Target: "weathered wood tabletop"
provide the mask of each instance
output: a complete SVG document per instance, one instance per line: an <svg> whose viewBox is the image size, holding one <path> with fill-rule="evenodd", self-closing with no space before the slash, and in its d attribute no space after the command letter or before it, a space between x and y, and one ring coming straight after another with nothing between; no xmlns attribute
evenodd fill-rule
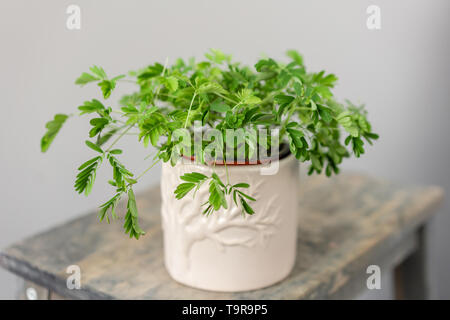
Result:
<svg viewBox="0 0 450 320"><path fill-rule="evenodd" d="M0 254L0 264L7 269L65 298L80 299L287 299L349 297L366 286L366 267L371 264L383 265L387 262L397 264L420 249L420 235L417 231L427 220L443 199L443 191L437 187L415 186L404 186L356 174L343 174L334 178L314 177L309 178L303 183L299 200L302 208L299 213L298 254L294 269L290 276L280 283L261 290L237 293L217 293L193 289L177 283L170 278L163 265L162 232L160 225L160 195L158 187L140 194L137 199L141 214L141 224L148 234L139 241L128 239L123 233L119 221L111 225L99 222L95 213L89 214L8 247ZM78 265L81 269L81 289L69 290L66 286L66 268L70 265ZM416 273L418 267L407 267L405 269Z"/></svg>

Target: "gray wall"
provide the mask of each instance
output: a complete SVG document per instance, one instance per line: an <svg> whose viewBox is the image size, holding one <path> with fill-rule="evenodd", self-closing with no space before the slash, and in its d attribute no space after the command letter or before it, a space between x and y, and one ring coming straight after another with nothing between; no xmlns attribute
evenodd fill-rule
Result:
<svg viewBox="0 0 450 320"><path fill-rule="evenodd" d="M113 75L159 60L202 55L208 48L215 47L234 54L235 58L251 64L262 52L280 59L287 48L295 48L303 53L310 70L325 69L338 75L340 80L336 90L337 96L365 102L381 139L360 161L348 161L345 166L349 170L357 170L399 181L442 185L450 192L449 108L450 94L450 2L446 0L388 1L384 0L320 1L254 0L192 1L79 1L45 1L1 0L0 5L0 79L2 124L0 128L1 167L0 192L2 207L0 215L0 248L13 242L87 212L110 195L111 189L99 183L89 198L78 196L72 189L74 170L89 154L83 144L88 127L80 118L69 122L46 156L39 153L39 140L44 130L44 124L57 112L71 113L83 101L98 96L97 88L91 85L81 89L73 85L75 78L93 64L100 64ZM450 253L448 249L450 220L447 203L434 222L430 256L433 285L433 297L450 298L450 279L446 272L450 267ZM65 28L67 6L73 3L80 5L82 12L82 25L80 31L70 31ZM127 161L137 172L145 166L140 160L149 153L130 138ZM381 7L382 30L371 31L366 28L366 7L374 3ZM11 298L15 282L10 274L0 270L0 298ZM158 167L147 179L141 189L158 182L160 171ZM111 97L112 101L130 87L122 85L119 91ZM106 175L99 174L99 182Z"/></svg>

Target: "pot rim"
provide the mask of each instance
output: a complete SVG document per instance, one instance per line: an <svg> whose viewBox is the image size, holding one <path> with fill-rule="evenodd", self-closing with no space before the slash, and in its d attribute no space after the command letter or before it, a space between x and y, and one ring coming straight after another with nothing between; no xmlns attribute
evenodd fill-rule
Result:
<svg viewBox="0 0 450 320"><path fill-rule="evenodd" d="M249 160L247 160L243 163L235 163L238 161L228 162L224 162L223 160L214 162L215 161L211 161L211 163L206 165L198 163L195 163L195 157L193 156L187 157L189 156L182 156L185 160L190 161L194 164L200 165L201 166L212 167L216 166L221 167L239 167L246 166L244 167L266 165L271 162L275 160L276 161L281 161L286 158L290 157L292 154L289 147L286 143L282 143L280 148L280 152L276 156L272 156L261 160L258 159L256 163L249 163Z"/></svg>
<svg viewBox="0 0 450 320"><path fill-rule="evenodd" d="M207 165L199 163L196 163L192 160L187 158L183 161L189 161L186 163L181 163L181 165L191 166L201 168L205 170L209 170L214 169L218 170L239 171L244 171L248 172L254 171L258 171L265 166L269 167L273 160L279 163L280 168L291 162L297 160L290 151L286 156L280 159L270 159L270 161L264 163L252 164L231 164L223 165L225 164ZM170 164L168 165L173 167Z"/></svg>

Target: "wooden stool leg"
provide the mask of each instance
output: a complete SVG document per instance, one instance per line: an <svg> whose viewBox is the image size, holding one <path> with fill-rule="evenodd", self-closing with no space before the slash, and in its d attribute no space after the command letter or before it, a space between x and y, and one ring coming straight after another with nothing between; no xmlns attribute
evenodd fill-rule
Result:
<svg viewBox="0 0 450 320"><path fill-rule="evenodd" d="M394 269L395 294L395 298L402 300L404 299L409 300L423 300L429 298L429 285L426 261L426 238L427 234L426 232L427 226L425 225L417 229L419 242L417 250L409 256L399 265Z"/></svg>

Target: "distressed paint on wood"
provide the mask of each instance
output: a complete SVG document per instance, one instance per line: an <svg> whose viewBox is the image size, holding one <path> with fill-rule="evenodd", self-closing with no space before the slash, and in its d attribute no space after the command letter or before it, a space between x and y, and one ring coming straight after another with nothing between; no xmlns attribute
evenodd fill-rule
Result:
<svg viewBox="0 0 450 320"><path fill-rule="evenodd" d="M160 225L160 195L157 187L139 195L137 199L141 217L141 225L148 234L139 241L129 239L123 234L120 221L109 225L98 222L96 214L90 214L15 244L3 251L0 256L0 264L18 275L47 287L54 292L65 297L77 299L299 299L304 298L317 299L335 297L346 288L362 289L365 283L350 285L353 279L366 279L360 274L365 272L367 265L383 260L385 255L398 246L409 247L401 244L403 239L415 231L437 207L443 198L443 190L437 187L403 186L357 174L344 174L331 178L318 176L309 178L303 183L299 198L301 209L299 213L298 254L294 269L290 276L279 284L260 290L238 293L214 293L190 288L177 283L170 278L163 265L162 232ZM66 267L73 264L79 265L82 273L82 287L79 291L66 289Z"/></svg>

